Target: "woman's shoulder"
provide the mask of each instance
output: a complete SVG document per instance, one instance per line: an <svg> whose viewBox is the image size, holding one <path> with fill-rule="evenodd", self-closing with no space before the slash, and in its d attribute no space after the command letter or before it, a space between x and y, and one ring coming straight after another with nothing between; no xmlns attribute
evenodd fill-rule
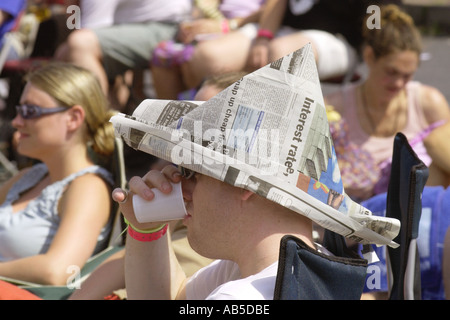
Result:
<svg viewBox="0 0 450 320"><path fill-rule="evenodd" d="M446 119L450 119L450 108L448 103L444 95L438 88L422 83L418 83L419 92L420 98L420 104L427 119L428 123L432 123L439 120Z"/></svg>
<svg viewBox="0 0 450 320"><path fill-rule="evenodd" d="M73 208L78 208L74 211L82 211L87 214L90 215L92 211L97 212L97 216L100 220L104 217L98 214L100 210L105 213L105 218L109 212L108 206L111 202L110 193L113 185L95 172L88 171L83 173L73 176L67 184L61 185L59 187L59 192L62 192L60 200L58 204L58 211L61 218L70 216L74 216L69 212L73 212Z"/></svg>
<svg viewBox="0 0 450 320"><path fill-rule="evenodd" d="M76 181L96 181L105 183L110 185L114 184L113 178L113 174L104 168L100 166L96 165L92 165L72 174L64 179L65 183L73 183Z"/></svg>
<svg viewBox="0 0 450 320"><path fill-rule="evenodd" d="M73 175L69 182L71 186L75 185L83 187L80 189L90 190L94 190L100 187L106 188L107 189L111 187L114 183L112 179L112 174L104 168L96 166L93 166L80 171Z"/></svg>
<svg viewBox="0 0 450 320"><path fill-rule="evenodd" d="M58 184L54 185L55 191L64 192L63 197L64 200L72 200L79 201L79 199L90 199L91 203L96 199L109 199L110 191L113 185L113 181L109 172L102 168L97 166L92 166L79 171L67 177Z"/></svg>

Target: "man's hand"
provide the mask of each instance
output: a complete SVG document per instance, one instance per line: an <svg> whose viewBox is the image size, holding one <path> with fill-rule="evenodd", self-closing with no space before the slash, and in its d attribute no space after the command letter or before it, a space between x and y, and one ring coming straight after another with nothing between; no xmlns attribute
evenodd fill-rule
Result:
<svg viewBox="0 0 450 320"><path fill-rule="evenodd" d="M152 170L142 177L135 176L130 179L129 184L130 191L127 191L120 188L113 189L112 196L113 200L119 203L120 207L122 213L129 223L139 229L152 229L167 221L144 223L139 223L136 219L133 208L132 201L133 194L137 194L146 200L151 201L155 196L151 188L157 188L162 192L168 194L173 190L170 181L176 183L181 182L181 175L177 168L173 165L169 165L160 170Z"/></svg>

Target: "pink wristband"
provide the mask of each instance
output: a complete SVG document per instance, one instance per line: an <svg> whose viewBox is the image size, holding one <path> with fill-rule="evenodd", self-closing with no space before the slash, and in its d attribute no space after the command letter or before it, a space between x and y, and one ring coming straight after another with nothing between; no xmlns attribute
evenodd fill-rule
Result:
<svg viewBox="0 0 450 320"><path fill-rule="evenodd" d="M160 239L160 238L166 234L168 228L168 224L167 224L160 230L155 232L149 233L142 233L133 229L129 224L128 229L128 234L134 239L143 242L149 242Z"/></svg>
<svg viewBox="0 0 450 320"><path fill-rule="evenodd" d="M229 23L227 19L223 19L221 23L222 34L223 33L228 33L230 31L230 27Z"/></svg>
<svg viewBox="0 0 450 320"><path fill-rule="evenodd" d="M274 36L273 32L267 29L259 29L257 35L257 37L261 37L266 38L270 40L271 40L275 37Z"/></svg>

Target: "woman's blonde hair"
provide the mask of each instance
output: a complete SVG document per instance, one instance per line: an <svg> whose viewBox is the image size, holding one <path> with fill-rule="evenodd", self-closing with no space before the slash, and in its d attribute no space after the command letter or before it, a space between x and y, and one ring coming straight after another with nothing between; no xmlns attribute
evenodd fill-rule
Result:
<svg viewBox="0 0 450 320"><path fill-rule="evenodd" d="M390 4L381 7L380 14L380 29L375 28L371 29L367 27L367 23L363 25L363 30L362 32L365 39L365 43L373 49L376 59L393 53L409 50L415 52L420 55L422 48L422 44L420 32L416 27L413 19L410 15L403 11L397 5Z"/></svg>
<svg viewBox="0 0 450 320"><path fill-rule="evenodd" d="M92 143L92 149L100 155L110 155L114 150L114 130L112 125L109 121L114 112L109 109L107 100L96 77L91 72L87 70L69 63L57 62L52 62L36 70L28 75L26 80L55 99L62 106L71 107L75 105L79 105L85 110L86 138L86 142Z"/></svg>

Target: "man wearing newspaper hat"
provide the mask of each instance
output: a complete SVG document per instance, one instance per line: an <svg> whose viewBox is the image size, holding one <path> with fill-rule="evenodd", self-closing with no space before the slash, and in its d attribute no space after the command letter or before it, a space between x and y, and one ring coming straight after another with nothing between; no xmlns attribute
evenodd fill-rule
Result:
<svg viewBox="0 0 450 320"><path fill-rule="evenodd" d="M127 293L129 298L154 299L273 299L281 240L286 235L294 236L313 252L330 253L312 239L313 222L359 242L395 246L392 240L399 232L398 221L373 217L369 211L350 200L343 189L334 149L330 140L324 105L310 44L309 45L243 78L207 102L187 108L187 102L182 102L183 110L190 109L171 121L166 121L168 116L174 114L174 102L144 101L131 116L119 115L111 119L118 135L134 148L160 156L178 165L169 165L161 171L150 171L143 177L134 177L129 181L130 192L114 189L113 198L120 203L123 214L129 224L127 241L126 272ZM164 193L171 193L173 186L168 182L181 183L187 214L183 221L187 226L189 244L200 254L217 260L188 279L184 276L165 236L167 225L165 221L139 223L133 211L133 197L138 195L150 201L155 195L149 188L155 187ZM220 136L205 135L212 126L200 129L194 125L197 119L216 123ZM270 124L283 132L263 137L263 129ZM231 129L257 127L244 138ZM200 156L200 161L189 161L176 157L185 153ZM257 146L261 141L270 143L271 152ZM180 135L181 129L195 134ZM244 157L239 157L240 148L245 149ZM284 111L278 103L285 103ZM209 116L217 109L217 116ZM158 114L153 120L150 113ZM274 123L277 115L279 123ZM168 124L163 126L161 119Z"/></svg>
<svg viewBox="0 0 450 320"><path fill-rule="evenodd" d="M227 260L218 260L195 275L187 282L173 254L166 237L152 241L139 241L129 236L127 240L126 255L126 278L128 298L163 299L185 298L190 299L272 299L277 269L279 246L282 235L291 234L301 239L312 248L316 249L312 236L312 222L307 218L249 191L235 187L205 175L195 174L189 179L182 178L176 166L167 166L162 172L151 171L141 180L134 178L129 182L132 191L144 197L149 191L149 185L157 187L163 192L170 192L169 181L176 183L182 181L187 214L184 222L188 229L188 239L194 250L207 257ZM125 203L121 205L125 217L133 227L146 230L161 228L161 223L138 224L131 212L130 192ZM123 195L118 192L115 199L120 200ZM261 279L257 286L253 285L255 279ZM214 291L218 285L222 285L219 290ZM227 284L228 280L239 280Z"/></svg>

